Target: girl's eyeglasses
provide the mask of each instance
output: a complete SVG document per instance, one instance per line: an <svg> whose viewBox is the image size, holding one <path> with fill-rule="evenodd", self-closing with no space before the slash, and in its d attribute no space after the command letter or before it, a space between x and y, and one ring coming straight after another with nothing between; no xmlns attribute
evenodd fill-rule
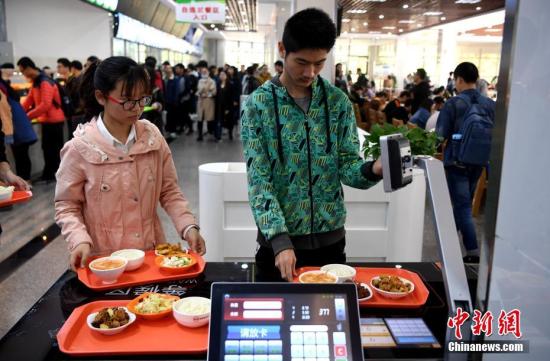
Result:
<svg viewBox="0 0 550 361"><path fill-rule="evenodd" d="M108 99L122 106L124 110L129 111L134 109L137 103L142 108L151 104L152 97L148 96L145 96L139 99L135 100L129 100L123 101L115 98L109 95L108 94Z"/></svg>

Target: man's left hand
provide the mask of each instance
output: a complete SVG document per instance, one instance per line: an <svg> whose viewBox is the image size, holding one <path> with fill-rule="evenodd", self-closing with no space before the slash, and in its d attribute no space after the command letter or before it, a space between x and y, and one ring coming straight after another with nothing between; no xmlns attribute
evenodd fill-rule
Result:
<svg viewBox="0 0 550 361"><path fill-rule="evenodd" d="M375 175L380 176L384 175L383 174L382 167L381 158L378 158L374 163L372 167L372 171Z"/></svg>

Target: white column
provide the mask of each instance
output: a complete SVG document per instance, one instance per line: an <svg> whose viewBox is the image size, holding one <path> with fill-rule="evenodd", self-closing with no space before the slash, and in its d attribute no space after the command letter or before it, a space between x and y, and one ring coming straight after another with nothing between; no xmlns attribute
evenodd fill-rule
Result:
<svg viewBox="0 0 550 361"><path fill-rule="evenodd" d="M327 13L336 24L336 10L337 4L336 0L293 0L293 14L297 12L311 7L320 9ZM328 79L332 82L334 82L335 65L335 61L334 48L329 54L327 60L323 69L320 74L323 78Z"/></svg>
<svg viewBox="0 0 550 361"><path fill-rule="evenodd" d="M550 164L544 130L548 128L548 86L550 79L548 60L550 56L547 20L550 16L550 3L546 0L506 1L506 11L496 113L486 211L486 237L481 245L481 257L477 297L483 300L487 287L485 281L487 276L490 283L488 306L494 317L493 326L496 327L501 310L509 312L517 308L521 313L521 340L529 341L529 352L521 354L483 354L483 361L521 360L548 360L550 352L550 314L548 310L548 292L550 284L550 244L548 236L550 232L550 189L547 181L550 176ZM515 340L514 335L499 336L493 327L493 333L489 340Z"/></svg>
<svg viewBox="0 0 550 361"><path fill-rule="evenodd" d="M398 36L396 42L396 50L395 55L396 59L395 68L395 73L397 82L396 89L403 89L404 81L406 77L411 71L408 62L407 51L407 47L408 41L406 35Z"/></svg>
<svg viewBox="0 0 550 361"><path fill-rule="evenodd" d="M438 54L439 61L437 66L438 70L437 78L431 80L437 84L446 84L449 72L454 70L457 64L456 56L457 50L457 30L452 26L450 25L444 29L440 30L438 42L440 42L440 46L438 49L439 53Z"/></svg>

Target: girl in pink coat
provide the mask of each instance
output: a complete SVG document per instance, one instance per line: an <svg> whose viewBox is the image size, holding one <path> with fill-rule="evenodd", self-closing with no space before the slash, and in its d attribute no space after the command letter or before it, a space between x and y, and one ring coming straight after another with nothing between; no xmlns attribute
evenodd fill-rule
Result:
<svg viewBox="0 0 550 361"><path fill-rule="evenodd" d="M84 72L80 92L86 111L95 117L90 122L78 127L72 140L65 144L61 152L61 162L57 175L57 184L55 194L56 219L68 244L71 268L84 267L89 256L126 248L151 249L156 244L166 242L161 223L156 211L159 202L170 217L178 232L194 252L203 255L205 251L205 243L199 232L199 228L186 200L179 187L176 171L169 147L156 126L140 117L144 109L151 101L151 82L145 69L127 57L112 57L93 64Z"/></svg>

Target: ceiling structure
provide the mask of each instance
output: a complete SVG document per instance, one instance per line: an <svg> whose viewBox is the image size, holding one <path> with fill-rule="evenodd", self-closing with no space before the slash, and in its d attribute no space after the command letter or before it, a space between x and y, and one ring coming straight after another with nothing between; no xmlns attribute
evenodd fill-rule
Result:
<svg viewBox="0 0 550 361"><path fill-rule="evenodd" d="M466 31L464 34L472 35L477 36L502 36L503 34L503 24L499 24L497 25L474 29Z"/></svg>
<svg viewBox="0 0 550 361"><path fill-rule="evenodd" d="M172 34L181 39L186 33L191 24L180 23L176 22L175 16L175 12L170 6L159 0L119 0L118 4L117 11L158 29L167 33Z"/></svg>
<svg viewBox="0 0 550 361"><path fill-rule="evenodd" d="M117 10L122 13L153 27L181 38L186 34L191 24L176 22L174 11L169 0L119 0ZM226 0L226 17L225 24L202 24L208 30L245 31L257 31L257 12L258 0Z"/></svg>
<svg viewBox="0 0 550 361"><path fill-rule="evenodd" d="M490 12L504 8L505 0L381 0L338 0L343 12L341 33L347 33L388 34L397 35L422 29ZM497 35L495 34L483 34L487 35Z"/></svg>
<svg viewBox="0 0 550 361"><path fill-rule="evenodd" d="M228 31L257 31L257 10L258 0L226 0L226 21L222 28Z"/></svg>
<svg viewBox="0 0 550 361"><path fill-rule="evenodd" d="M398 35L446 23L495 11L504 8L504 0L337 0L342 10L341 34L387 34ZM186 34L190 24L176 22L175 13L171 7L171 0L119 0L117 10L144 23L181 38ZM262 6L267 4L283 2L279 0L226 0L226 18L224 24L202 24L208 31L257 31L263 17L269 17ZM495 30L485 30L481 28L473 34L471 30L465 33L472 35L490 35L497 36L502 35Z"/></svg>

